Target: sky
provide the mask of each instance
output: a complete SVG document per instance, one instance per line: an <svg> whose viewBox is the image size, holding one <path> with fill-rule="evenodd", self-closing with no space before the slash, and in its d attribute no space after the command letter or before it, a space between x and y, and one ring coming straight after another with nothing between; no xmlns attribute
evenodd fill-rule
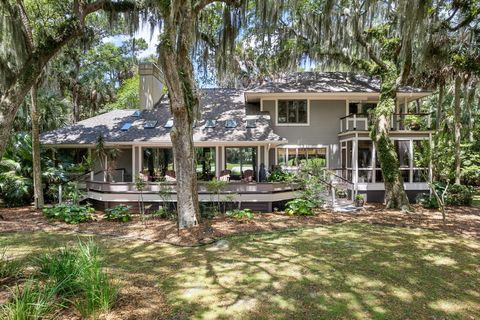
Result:
<svg viewBox="0 0 480 320"><path fill-rule="evenodd" d="M159 30L156 26L151 37L151 26L148 24L141 24L139 29L134 35L135 38L143 38L147 42L148 46L147 50L139 54L138 53L138 58L144 58L153 55L157 55L156 47L158 42ZM124 35L113 36L107 37L103 39L103 43L111 42L118 46L120 46L122 42L131 37Z"/></svg>

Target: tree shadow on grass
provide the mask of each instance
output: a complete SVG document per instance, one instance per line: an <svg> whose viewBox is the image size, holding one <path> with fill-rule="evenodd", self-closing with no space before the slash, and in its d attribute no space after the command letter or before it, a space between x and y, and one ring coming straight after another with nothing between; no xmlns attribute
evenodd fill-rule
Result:
<svg viewBox="0 0 480 320"><path fill-rule="evenodd" d="M115 274L122 274L122 278L148 279L144 285L150 290L154 287L163 294L168 309L143 310L144 319L157 317L174 319L199 318L232 319L283 319L342 318L357 319L370 318L401 319L463 318L480 316L480 245L478 241L437 232L346 223L293 232L281 232L262 235L230 237L228 250L219 250L213 245L194 248L182 248L136 241L126 241L96 238L104 249L106 261ZM0 237L0 243L24 248L24 252L44 251L46 246L57 247L68 241L77 241L75 236L34 233L27 237Z"/></svg>

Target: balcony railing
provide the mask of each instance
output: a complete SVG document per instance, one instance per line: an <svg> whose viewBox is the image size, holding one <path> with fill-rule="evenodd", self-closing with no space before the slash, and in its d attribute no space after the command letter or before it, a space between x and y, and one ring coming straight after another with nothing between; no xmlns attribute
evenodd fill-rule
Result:
<svg viewBox="0 0 480 320"><path fill-rule="evenodd" d="M394 113L390 119L391 131L425 131L431 129L431 113ZM367 116L363 114L350 114L341 118L340 119L340 133L351 131L367 131L369 126L371 123L371 119Z"/></svg>

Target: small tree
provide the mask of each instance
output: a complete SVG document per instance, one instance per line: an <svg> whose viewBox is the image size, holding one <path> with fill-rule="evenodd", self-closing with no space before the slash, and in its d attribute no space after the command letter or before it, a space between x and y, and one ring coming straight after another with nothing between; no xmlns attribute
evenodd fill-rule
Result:
<svg viewBox="0 0 480 320"><path fill-rule="evenodd" d="M142 174L138 174L135 181L135 186L136 188L139 192L139 208L142 218L143 223L145 220L145 209L143 196L143 192L146 186L146 183L144 179Z"/></svg>
<svg viewBox="0 0 480 320"><path fill-rule="evenodd" d="M216 209L217 213L221 213L221 208L220 193L225 189L227 182L222 180L214 179L207 183L207 190L216 196L216 201L217 207Z"/></svg>

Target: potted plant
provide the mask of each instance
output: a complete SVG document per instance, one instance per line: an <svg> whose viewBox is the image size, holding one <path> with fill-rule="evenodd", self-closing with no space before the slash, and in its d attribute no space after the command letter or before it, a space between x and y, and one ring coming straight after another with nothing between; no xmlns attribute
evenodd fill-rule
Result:
<svg viewBox="0 0 480 320"><path fill-rule="evenodd" d="M364 195L360 194L357 194L355 197L355 206L358 207L363 207L365 201L364 200Z"/></svg>
<svg viewBox="0 0 480 320"><path fill-rule="evenodd" d="M343 199L347 197L347 194L345 190L341 189L337 189L335 193L336 193L337 198Z"/></svg>

